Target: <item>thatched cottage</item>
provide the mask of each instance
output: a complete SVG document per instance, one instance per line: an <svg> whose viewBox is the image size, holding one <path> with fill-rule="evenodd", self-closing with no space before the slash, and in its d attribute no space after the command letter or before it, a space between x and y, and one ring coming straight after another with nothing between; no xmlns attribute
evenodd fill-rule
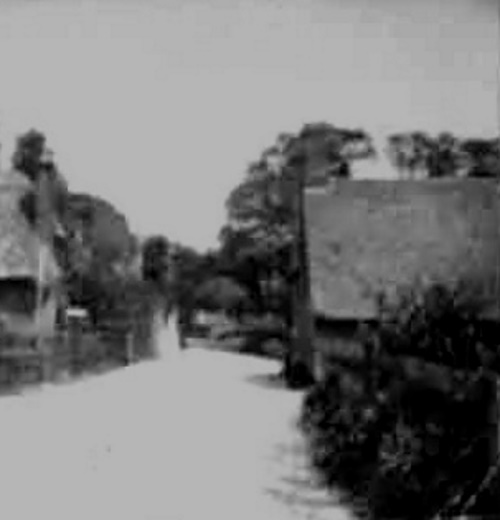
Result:
<svg viewBox="0 0 500 520"><path fill-rule="evenodd" d="M39 330L45 334L50 334L54 331L60 296L59 280L60 272L52 248L40 238L24 216L20 208L21 197L31 188L31 184L23 175L14 171L0 172L0 326L9 332L30 336ZM38 329L35 309L38 280L41 280L43 304ZM39 274L39 260L41 254L44 258L43 267Z"/></svg>
<svg viewBox="0 0 500 520"><path fill-rule="evenodd" d="M316 337L316 349L319 361L326 352L349 356L359 352L358 330L360 324L377 320L377 295L382 292L391 295L398 287L405 286L416 280L447 283L471 278L480 286L489 308L487 318L500 318L500 196L497 183L490 180L449 180L433 181L338 180L325 187L315 188L305 193L305 231L312 306Z"/></svg>

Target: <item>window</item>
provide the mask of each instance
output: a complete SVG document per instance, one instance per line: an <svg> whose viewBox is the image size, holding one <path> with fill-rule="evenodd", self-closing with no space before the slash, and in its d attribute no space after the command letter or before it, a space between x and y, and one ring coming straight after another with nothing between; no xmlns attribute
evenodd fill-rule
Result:
<svg viewBox="0 0 500 520"><path fill-rule="evenodd" d="M3 312L29 315L34 313L36 309L37 289L37 285L34 279L28 278L22 278L18 279L8 279L0 280L0 307ZM41 297L44 304L50 295L50 289L45 288Z"/></svg>

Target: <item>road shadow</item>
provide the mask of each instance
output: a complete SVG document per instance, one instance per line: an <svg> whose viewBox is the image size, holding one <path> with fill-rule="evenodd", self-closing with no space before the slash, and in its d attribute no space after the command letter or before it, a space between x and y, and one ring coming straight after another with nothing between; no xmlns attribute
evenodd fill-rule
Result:
<svg viewBox="0 0 500 520"><path fill-rule="evenodd" d="M269 373L264 373L254 374L247 376L246 381L251 384L255 385L261 388L275 390L289 390L283 378L279 372L273 372Z"/></svg>

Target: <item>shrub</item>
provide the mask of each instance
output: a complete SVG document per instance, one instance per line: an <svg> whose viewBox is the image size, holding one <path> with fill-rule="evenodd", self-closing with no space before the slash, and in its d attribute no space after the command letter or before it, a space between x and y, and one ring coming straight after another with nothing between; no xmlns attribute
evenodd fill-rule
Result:
<svg viewBox="0 0 500 520"><path fill-rule="evenodd" d="M153 355L151 349L152 345L153 321L155 310L159 308L158 303L159 296L156 292L153 285L139 280L130 280L124 279L115 285L108 301L108 306L101 314L101 323L108 331L118 335L132 333L134 338L134 348L135 356L139 358L147 358Z"/></svg>
<svg viewBox="0 0 500 520"><path fill-rule="evenodd" d="M479 319L480 308L470 294L458 289L435 286L423 292L407 291L397 305L384 306L381 325L375 329L367 347L376 348L374 365L360 364L357 369L333 368L324 382L314 387L304 400L300 424L308 442L311 463L328 485L340 489L351 504L362 504L367 517L374 519L420 519L432 517L451 497L465 495L484 477L488 463L487 384L479 371L474 375L425 363L422 367L408 358L394 357L389 354L401 353L459 367L478 367L485 362L484 352L492 352L493 348Z"/></svg>
<svg viewBox="0 0 500 520"><path fill-rule="evenodd" d="M391 302L386 298L380 298L380 310L381 320L376 339L385 352L391 354L403 354L441 363L450 367L475 369L494 362L491 355L496 353L496 341L491 333L493 325L481 319L487 309L479 289L474 283L460 282L452 286L437 284L428 287L417 285L400 290L397 298Z"/></svg>
<svg viewBox="0 0 500 520"><path fill-rule="evenodd" d="M100 276L89 276L72 279L70 286L70 296L72 303L80 305L88 310L93 324L97 331L106 332L109 337L124 344L125 335L133 332L136 342L138 357L148 357L153 353L149 351L152 328L153 313L158 306L159 295L152 284L141 280L114 275Z"/></svg>
<svg viewBox="0 0 500 520"><path fill-rule="evenodd" d="M208 279L197 288L194 295L195 303L198 308L210 311L221 311L229 313L233 313L237 316L249 306L249 296L243 287L229 277L218 277Z"/></svg>
<svg viewBox="0 0 500 520"><path fill-rule="evenodd" d="M366 495L366 489L377 460L377 449L379 442L380 430L379 426L383 418L384 408L377 403L375 396L366 394L364 390L362 379L358 375L339 372L332 373L323 383L315 386L305 398L301 420L301 426L307 438L313 466L319 470L319 474L327 485L339 487L351 498Z"/></svg>
<svg viewBox="0 0 500 520"><path fill-rule="evenodd" d="M454 495L463 491L465 486L480 479L487 465L487 440L484 436L485 426L485 409L478 383L473 384L466 396L458 397L459 388L453 388L447 391L431 385L426 377L397 381L387 393L388 420L382 427L382 435L378 449L378 461L372 479L372 487L369 499L370 508L376 518L426 518L437 511Z"/></svg>

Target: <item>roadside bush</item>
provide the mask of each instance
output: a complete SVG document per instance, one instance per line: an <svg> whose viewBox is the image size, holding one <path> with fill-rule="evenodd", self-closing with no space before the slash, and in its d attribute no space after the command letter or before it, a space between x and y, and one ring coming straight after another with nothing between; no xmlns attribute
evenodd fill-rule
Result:
<svg viewBox="0 0 500 520"><path fill-rule="evenodd" d="M224 312L234 315L237 319L249 306L249 297L245 289L231 278L219 276L220 277L211 278L207 280L196 289L194 297L196 307L207 311Z"/></svg>
<svg viewBox="0 0 500 520"><path fill-rule="evenodd" d="M109 296L107 308L102 311L100 325L110 332L119 335L132 334L134 339L134 348L135 356L139 358L147 358L152 356L152 335L154 331L154 314L159 305L158 301L160 297L151 284L140 280L133 280L123 279L117 282Z"/></svg>
<svg viewBox="0 0 500 520"><path fill-rule="evenodd" d="M471 383L466 395L458 395L465 389L457 387L446 390L431 385L426 377L397 381L388 391L386 407L388 412L386 422L382 425L377 464L373 473L369 501L370 510L375 518L400 518L417 519L428 518L439 510L451 497L461 495L469 486L477 484L486 471L488 451L486 415L480 382Z"/></svg>
<svg viewBox="0 0 500 520"><path fill-rule="evenodd" d="M480 372L472 375L429 364L413 363L410 358L393 357L396 352L458 367L479 367L487 357L491 365L493 347L479 319L479 305L462 291L435 286L422 293L410 290L395 306L384 306L381 325L373 331L368 346L375 350L373 365L363 364L348 369L338 366L330 371L324 382L315 386L306 396L302 407L301 426L308 443L311 463L326 484L341 490L346 500L356 508L361 504L365 517L373 519L419 520L431 517L453 497L466 497L485 475L488 465L488 442L489 428L487 419L488 387ZM481 514L494 512L482 508L484 504L474 513Z"/></svg>
<svg viewBox="0 0 500 520"><path fill-rule="evenodd" d="M70 286L70 296L73 304L80 305L88 310L94 327L97 332L106 333L109 338L122 343L124 348L125 336L130 333L134 334L137 355L141 358L150 356L151 337L154 313L159 304L160 296L155 289L154 285L139 279L128 278L115 275L99 276L89 276L75 279Z"/></svg>
<svg viewBox="0 0 500 520"><path fill-rule="evenodd" d="M380 440L380 425L383 421L385 410L375 396L366 394L362 378L359 374L345 373L339 370L331 374L323 383L316 385L306 397L304 402L300 425L307 438L312 464L326 485L338 488L344 492L345 498L351 501L368 495L368 487L377 462L378 447Z"/></svg>

